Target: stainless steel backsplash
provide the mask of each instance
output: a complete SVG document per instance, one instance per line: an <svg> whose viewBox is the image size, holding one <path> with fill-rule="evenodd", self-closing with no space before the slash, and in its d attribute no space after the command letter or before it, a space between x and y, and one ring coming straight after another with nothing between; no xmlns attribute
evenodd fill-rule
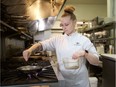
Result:
<svg viewBox="0 0 116 87"><path fill-rule="evenodd" d="M1 59L2 57L4 61L5 58L11 58L12 56L16 56L21 55L22 52L25 48L25 41L23 40L21 40L14 38L2 37L1 42Z"/></svg>

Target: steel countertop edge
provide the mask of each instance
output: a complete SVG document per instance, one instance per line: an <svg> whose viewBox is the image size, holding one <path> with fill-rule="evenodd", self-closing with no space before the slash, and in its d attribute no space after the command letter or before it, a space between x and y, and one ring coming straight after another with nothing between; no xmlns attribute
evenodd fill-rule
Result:
<svg viewBox="0 0 116 87"><path fill-rule="evenodd" d="M116 54L101 54L102 57L104 58L104 57L108 59L116 61Z"/></svg>

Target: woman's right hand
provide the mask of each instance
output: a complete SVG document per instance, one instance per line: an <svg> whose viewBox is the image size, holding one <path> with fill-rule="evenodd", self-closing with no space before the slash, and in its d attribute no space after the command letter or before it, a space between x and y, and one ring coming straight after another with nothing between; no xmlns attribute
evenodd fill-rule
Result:
<svg viewBox="0 0 116 87"><path fill-rule="evenodd" d="M27 50L23 51L23 58L26 60L24 61L28 61L29 58L31 54L31 51L30 50Z"/></svg>

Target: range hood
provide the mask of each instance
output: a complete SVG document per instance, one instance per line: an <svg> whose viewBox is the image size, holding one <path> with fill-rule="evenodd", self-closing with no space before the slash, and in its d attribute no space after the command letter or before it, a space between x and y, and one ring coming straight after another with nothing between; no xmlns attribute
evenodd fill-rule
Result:
<svg viewBox="0 0 116 87"><path fill-rule="evenodd" d="M28 9L27 13L30 14L29 20L32 20L30 21L29 21L28 25L28 29L31 34L34 35L38 32L41 31L48 30L46 29L51 29L51 28L53 25L62 6L63 6L64 0L52 0L48 1L50 0L46 0L40 1L42 0L38 0L34 3L32 4L34 5L30 5L32 6ZM34 13L30 12L33 10Z"/></svg>
<svg viewBox="0 0 116 87"><path fill-rule="evenodd" d="M0 1L1 3L1 21L2 21L18 30L25 32L25 31L33 35L37 32L39 31L43 31L47 29L50 29L54 23L55 19L56 21L57 15L58 15L66 0L2 0ZM20 28L22 29L19 29Z"/></svg>

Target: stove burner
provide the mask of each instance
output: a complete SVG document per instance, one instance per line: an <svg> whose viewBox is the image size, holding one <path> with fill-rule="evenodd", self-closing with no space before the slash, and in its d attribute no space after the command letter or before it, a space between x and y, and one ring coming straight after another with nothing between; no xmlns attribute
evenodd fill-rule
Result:
<svg viewBox="0 0 116 87"><path fill-rule="evenodd" d="M30 73L29 75L28 73L28 78L31 79L32 78Z"/></svg>
<svg viewBox="0 0 116 87"><path fill-rule="evenodd" d="M23 84L21 85L26 84L32 84L47 83L58 82L58 80L55 74L55 72L54 72L52 67L45 68L47 69L40 72L28 73L23 73L16 70L17 67L11 68L12 67L7 65L9 64L4 64L8 66L4 66L4 68L2 68L1 77L1 84L2 86L11 85L19 85ZM35 63L36 64L45 67L43 66L47 66L50 65L49 61L44 61L38 60L40 61L36 61L36 63L35 62L33 63L31 60L30 64L34 64ZM22 66L22 63L21 65L17 65L20 63L16 63L17 66ZM16 65L14 64L13 64L14 66Z"/></svg>
<svg viewBox="0 0 116 87"><path fill-rule="evenodd" d="M37 77L39 73L35 73L35 74Z"/></svg>

